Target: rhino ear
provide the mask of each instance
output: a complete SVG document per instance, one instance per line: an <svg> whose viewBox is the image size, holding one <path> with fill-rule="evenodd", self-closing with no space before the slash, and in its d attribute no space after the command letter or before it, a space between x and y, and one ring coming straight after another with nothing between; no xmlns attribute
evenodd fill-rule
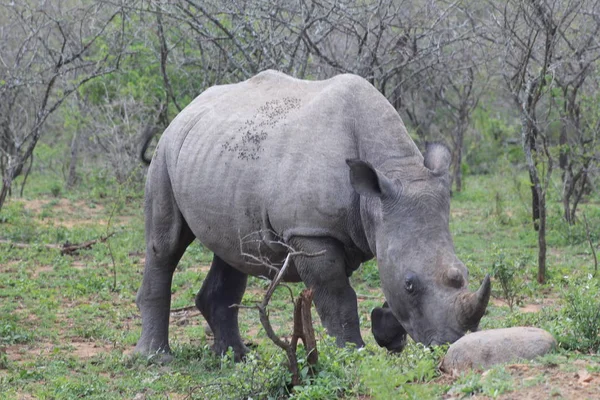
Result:
<svg viewBox="0 0 600 400"><path fill-rule="evenodd" d="M378 198L392 197L397 191L392 181L375 168L368 162L357 159L347 159L346 162L350 169L350 181L355 191L359 194L366 197L380 197Z"/></svg>
<svg viewBox="0 0 600 400"><path fill-rule="evenodd" d="M426 151L424 159L424 165L436 175L442 175L448 172L450 166L451 158L451 154L449 150L445 145L438 143L428 143L426 147Z"/></svg>

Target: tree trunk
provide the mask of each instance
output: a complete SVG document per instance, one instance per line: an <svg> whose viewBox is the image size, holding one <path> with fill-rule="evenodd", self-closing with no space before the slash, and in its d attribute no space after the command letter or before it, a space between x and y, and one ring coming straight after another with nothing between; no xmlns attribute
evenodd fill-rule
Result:
<svg viewBox="0 0 600 400"><path fill-rule="evenodd" d="M456 149L455 147L456 156L453 175L454 175L455 188L456 192L462 192L462 153L464 138L464 134L467 124L466 120L466 116L461 113L460 122L457 128L456 137Z"/></svg>
<svg viewBox="0 0 600 400"><path fill-rule="evenodd" d="M15 164L14 159L9 159L4 169L2 179L2 187L0 191L0 212L11 190L12 184L15 178L22 172L23 162L19 160Z"/></svg>
<svg viewBox="0 0 600 400"><path fill-rule="evenodd" d="M573 191L573 174L569 164L569 157L567 147L567 128L564 122L561 127L561 130L559 138L559 166L562 171L562 176L563 188L562 195L564 214L564 218L569 225L573 225L573 220L570 207L570 201ZM567 113L566 107L566 103L564 112ZM566 99L566 94L563 95Z"/></svg>
<svg viewBox="0 0 600 400"><path fill-rule="evenodd" d="M540 186L539 185L539 179L536 174L532 174L530 167L529 174L530 178L532 197L532 218L534 229L535 231L539 231L540 209L540 198L538 190L536 189L536 185ZM532 168L537 169L535 163Z"/></svg>
<svg viewBox="0 0 600 400"><path fill-rule="evenodd" d="M78 129L74 132L74 136L71 145L71 155L67 180L66 184L68 189L73 188L77 180L77 165L81 136L82 136Z"/></svg>
<svg viewBox="0 0 600 400"><path fill-rule="evenodd" d="M573 225L573 220L571 212L571 207L570 205L574 187L573 183L573 179L572 172L568 168L563 170L562 178L563 184L562 196L564 213L564 217L566 221L569 225Z"/></svg>
<svg viewBox="0 0 600 400"><path fill-rule="evenodd" d="M12 184L13 179L12 174L12 169L9 162L9 164L3 172L2 183L2 187L0 191L0 212L3 206L10 191Z"/></svg>
<svg viewBox="0 0 600 400"><path fill-rule="evenodd" d="M546 267L546 255L547 251L546 240L546 214L545 197L545 193L541 192L539 196L539 203L538 208L540 212L539 219L538 242L538 270L537 281L541 284L545 283ZM539 188L541 191L542 189L540 186Z"/></svg>

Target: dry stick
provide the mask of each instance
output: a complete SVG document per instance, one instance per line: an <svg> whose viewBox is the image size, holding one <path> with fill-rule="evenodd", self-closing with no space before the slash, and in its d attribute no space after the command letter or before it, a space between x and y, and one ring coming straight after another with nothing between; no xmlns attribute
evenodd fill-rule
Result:
<svg viewBox="0 0 600 400"><path fill-rule="evenodd" d="M194 305L190 306L187 306L179 308L174 308L169 311L172 313L187 311L190 311L197 310L197 307Z"/></svg>
<svg viewBox="0 0 600 400"><path fill-rule="evenodd" d="M598 261L595 249L591 239L591 236L589 226L586 215L587 214L583 213L583 217L585 225L587 236L588 242L590 246L593 255L594 261L594 272L593 276L595 277L597 275L598 265Z"/></svg>
<svg viewBox="0 0 600 400"><path fill-rule="evenodd" d="M307 358L309 365L315 365L318 361L318 354L316 346L316 341L312 321L311 310L311 306L314 294L312 289L304 289L295 305L294 312L294 323L293 334L290 343L295 355L298 339L302 340L308 355Z"/></svg>
<svg viewBox="0 0 600 400"><path fill-rule="evenodd" d="M316 364L318 357L316 346L316 341L312 325L311 308L313 293L311 289L305 289L295 304L294 313L294 330L292 335L291 342L281 339L274 331L270 322L267 307L270 300L275 290L281 281L289 265L292 256L301 254L307 256L316 256L324 253L325 251L312 254L307 254L299 252L290 252L286 257L284 264L270 284L261 303L251 307L235 304L229 307L244 308L254 308L258 309L261 323L268 337L279 347L285 351L289 362L289 368L292 375L292 387L301 384L296 353L297 343L298 339L302 339L308 354L307 361L312 365Z"/></svg>
<svg viewBox="0 0 600 400"><path fill-rule="evenodd" d="M44 247L50 249L57 249L61 251L61 255L71 254L76 252L79 250L91 248L94 244L107 242L105 241L115 234L113 232L109 234L98 239L88 241L78 244L72 244L68 243L60 244L43 244ZM13 242L9 240L0 240L0 244L8 244L13 247L18 248L30 248L36 246L35 244Z"/></svg>

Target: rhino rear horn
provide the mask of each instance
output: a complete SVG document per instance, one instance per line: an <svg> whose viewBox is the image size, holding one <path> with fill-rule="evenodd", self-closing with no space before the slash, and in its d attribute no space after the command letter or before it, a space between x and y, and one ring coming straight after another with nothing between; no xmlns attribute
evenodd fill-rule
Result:
<svg viewBox="0 0 600 400"><path fill-rule="evenodd" d="M426 149L424 160L424 165L436 175L442 175L447 173L449 169L451 161L451 154L449 150L445 145L438 143L428 143Z"/></svg>
<svg viewBox="0 0 600 400"><path fill-rule="evenodd" d="M491 284L489 275L486 275L479 289L474 293L468 293L461 296L458 300L458 313L461 324L465 327L472 328L476 328L486 309L489 301L491 290Z"/></svg>

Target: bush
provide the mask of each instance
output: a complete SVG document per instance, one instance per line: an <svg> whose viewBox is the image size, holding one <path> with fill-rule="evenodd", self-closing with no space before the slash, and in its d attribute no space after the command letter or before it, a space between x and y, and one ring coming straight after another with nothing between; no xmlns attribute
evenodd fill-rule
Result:
<svg viewBox="0 0 600 400"><path fill-rule="evenodd" d="M590 275L586 281L573 284L563 293L564 308L562 310L563 318L558 335L558 339L562 347L573 350L578 350L583 352L598 353L600 349L600 286L597 281Z"/></svg>
<svg viewBox="0 0 600 400"><path fill-rule="evenodd" d="M524 258L515 259L508 259L505 253L501 250L496 250L494 256L495 261L493 262L492 271L493 277L497 280L501 287L503 297L512 312L515 305L523 299L520 293L524 285L521 275L525 275L522 273L525 262Z"/></svg>

